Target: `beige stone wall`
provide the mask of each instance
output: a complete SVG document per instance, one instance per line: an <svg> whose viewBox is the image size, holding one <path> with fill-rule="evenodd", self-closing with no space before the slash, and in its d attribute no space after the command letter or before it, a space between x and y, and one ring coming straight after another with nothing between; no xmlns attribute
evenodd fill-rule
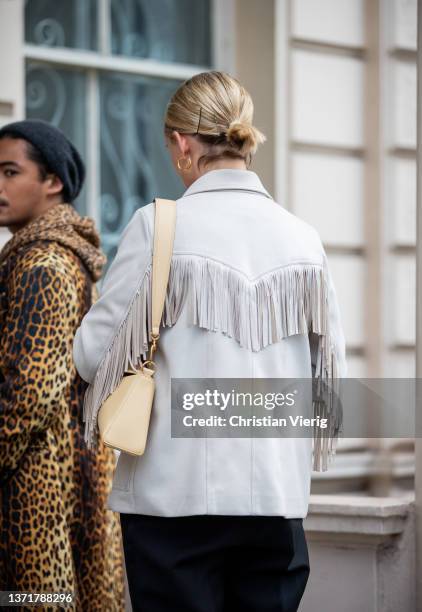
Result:
<svg viewBox="0 0 422 612"><path fill-rule="evenodd" d="M236 35L235 62L237 76L251 94L255 104L255 124L267 136L267 141L261 147L254 160L252 169L258 173L267 189L274 194L275 182L274 178L275 124L274 112L275 102L274 79L274 0L236 0L235 12L237 28Z"/></svg>
<svg viewBox="0 0 422 612"><path fill-rule="evenodd" d="M0 0L0 126L11 121L22 118L24 113L24 74L23 43L23 0ZM9 236L8 232L0 227L0 249Z"/></svg>
<svg viewBox="0 0 422 612"><path fill-rule="evenodd" d="M22 48L23 42L23 4L21 0L0 0L0 124L23 117L24 109L24 77L23 52Z"/></svg>

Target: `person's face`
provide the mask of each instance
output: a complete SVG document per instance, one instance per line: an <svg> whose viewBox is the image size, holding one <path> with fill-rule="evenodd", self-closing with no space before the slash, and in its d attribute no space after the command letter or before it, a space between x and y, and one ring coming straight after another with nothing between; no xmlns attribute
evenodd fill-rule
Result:
<svg viewBox="0 0 422 612"><path fill-rule="evenodd" d="M56 202L63 187L61 181L54 175L48 175L43 181L37 164L27 157L27 144L24 139L6 138L0 139L0 227L8 227L11 232L17 231L38 216L44 213Z"/></svg>

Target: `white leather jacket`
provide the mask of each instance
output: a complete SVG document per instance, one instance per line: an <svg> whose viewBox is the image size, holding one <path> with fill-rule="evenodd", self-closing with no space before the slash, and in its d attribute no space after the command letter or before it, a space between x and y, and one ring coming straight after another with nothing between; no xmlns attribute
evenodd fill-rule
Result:
<svg viewBox="0 0 422 612"><path fill-rule="evenodd" d="M120 454L109 503L111 509L121 512L168 516L207 514L240 515L278 515L303 519L307 513L312 469L326 469L328 456L334 452L333 440L327 440L318 449L310 438L195 438L172 438L170 428L170 378L320 378L326 380L346 376L345 345L336 297L321 240L314 229L273 201L254 172L239 170L213 170L197 179L177 202L177 217L173 257L157 355L156 391L146 451L141 458ZM74 359L79 373L90 384L86 397L87 440L90 445L96 440L96 415L103 399L117 387L126 368L147 352L149 335L150 286L155 203L137 210L122 236L116 257L105 278L100 296L82 322L74 342Z"/></svg>

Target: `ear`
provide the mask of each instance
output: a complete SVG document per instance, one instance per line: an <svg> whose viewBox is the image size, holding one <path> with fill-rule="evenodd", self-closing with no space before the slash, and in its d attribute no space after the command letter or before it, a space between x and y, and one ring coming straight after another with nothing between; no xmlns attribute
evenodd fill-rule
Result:
<svg viewBox="0 0 422 612"><path fill-rule="evenodd" d="M47 192L48 195L56 195L60 193L63 189L63 184L61 180L58 176L54 174L49 174L51 175L48 175L46 180Z"/></svg>
<svg viewBox="0 0 422 612"><path fill-rule="evenodd" d="M189 142L185 134L180 134L180 133L176 131L173 131L172 136L174 144L175 143L179 150L181 155L183 156L187 156L190 151L190 147Z"/></svg>

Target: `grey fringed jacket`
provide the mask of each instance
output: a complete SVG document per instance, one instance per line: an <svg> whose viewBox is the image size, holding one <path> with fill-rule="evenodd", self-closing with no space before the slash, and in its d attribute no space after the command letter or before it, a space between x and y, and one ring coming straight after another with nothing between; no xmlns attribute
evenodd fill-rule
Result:
<svg viewBox="0 0 422 612"><path fill-rule="evenodd" d="M302 518L307 514L312 468L326 470L328 457L335 451L335 436L329 433L319 441L308 438L172 438L170 426L170 378L320 378L325 381L346 376L345 345L335 292L318 232L273 201L254 172L239 170L213 170L198 178L178 201L175 242L156 364L156 392L146 450L141 458L120 454L109 502L111 509L121 512L168 516L207 514L240 515L258 514ZM85 401L86 439L91 446L97 437L96 415L103 400L118 386L125 370L147 352L150 328L152 241L154 225L154 203L137 210L122 236L116 258L107 273L100 297L83 320L74 342L74 357L79 374L90 383Z"/></svg>

